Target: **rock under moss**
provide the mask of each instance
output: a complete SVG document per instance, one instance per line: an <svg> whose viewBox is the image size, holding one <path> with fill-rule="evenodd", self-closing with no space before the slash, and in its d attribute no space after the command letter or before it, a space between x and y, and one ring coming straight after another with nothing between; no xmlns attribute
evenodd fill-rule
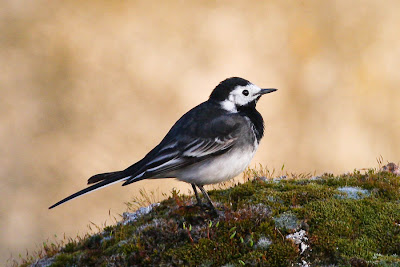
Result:
<svg viewBox="0 0 400 267"><path fill-rule="evenodd" d="M134 220L127 220L116 225L107 227L97 234L77 240L73 240L39 260L27 261L21 265L48 266L151 266L157 265L188 266L236 266L253 265L276 266L324 266L328 265L349 266L394 266L400 264L400 190L399 179L393 173L370 170L365 173L358 172L337 176L325 174L312 179L255 179L224 190L210 190L210 196L224 215L219 218L193 205L193 197L175 193L168 199L141 212L131 216Z"/></svg>

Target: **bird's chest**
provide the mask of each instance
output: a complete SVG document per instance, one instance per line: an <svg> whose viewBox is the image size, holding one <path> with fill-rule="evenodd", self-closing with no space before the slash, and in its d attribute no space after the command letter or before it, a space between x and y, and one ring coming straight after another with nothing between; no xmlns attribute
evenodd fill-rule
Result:
<svg viewBox="0 0 400 267"><path fill-rule="evenodd" d="M264 123L263 119L261 115L257 110L253 109L242 109L240 113L242 114L249 123L250 127L256 138L258 143L260 141L264 134Z"/></svg>
<svg viewBox="0 0 400 267"><path fill-rule="evenodd" d="M184 171L179 175L178 179L186 182L198 184L203 185L219 183L225 181L229 180L235 177L245 170L249 164L253 157L257 149L258 144L255 146L250 146L239 148L235 148L228 152L216 158L210 159L191 166Z"/></svg>

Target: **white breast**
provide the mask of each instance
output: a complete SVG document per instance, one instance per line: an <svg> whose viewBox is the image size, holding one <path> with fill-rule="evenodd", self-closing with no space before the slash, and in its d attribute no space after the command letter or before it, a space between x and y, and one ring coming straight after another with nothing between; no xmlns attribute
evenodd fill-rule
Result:
<svg viewBox="0 0 400 267"><path fill-rule="evenodd" d="M257 141L255 147L249 146L245 148L236 148L224 154L187 167L181 170L176 171L174 175L178 180L201 185L213 184L229 180L243 172L249 164L257 149Z"/></svg>

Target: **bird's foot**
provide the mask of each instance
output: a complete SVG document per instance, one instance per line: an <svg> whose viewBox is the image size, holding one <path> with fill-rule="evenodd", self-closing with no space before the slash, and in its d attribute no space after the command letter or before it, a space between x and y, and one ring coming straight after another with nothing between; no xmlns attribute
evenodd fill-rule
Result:
<svg viewBox="0 0 400 267"><path fill-rule="evenodd" d="M217 217L223 217L225 216L225 212L223 211L218 210L214 208L215 209L211 209L211 214Z"/></svg>
<svg viewBox="0 0 400 267"><path fill-rule="evenodd" d="M206 209L210 208L210 206L206 204L201 202L198 202L194 205L201 208L202 209Z"/></svg>
<svg viewBox="0 0 400 267"><path fill-rule="evenodd" d="M196 206L200 207L203 211L209 212L209 213L218 217L222 217L224 216L224 212L219 210L215 208L213 204L208 204L200 202L198 202L197 201Z"/></svg>
<svg viewBox="0 0 400 267"><path fill-rule="evenodd" d="M212 214L213 215L222 216L224 213L218 210L212 205L207 204L202 202L197 202L196 204L192 205L185 206L185 208L192 209L197 208L201 210L206 213Z"/></svg>

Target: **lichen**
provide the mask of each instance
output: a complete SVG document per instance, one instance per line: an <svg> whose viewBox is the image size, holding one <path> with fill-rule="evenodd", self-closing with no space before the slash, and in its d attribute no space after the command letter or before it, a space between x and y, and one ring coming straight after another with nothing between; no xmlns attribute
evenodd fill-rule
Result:
<svg viewBox="0 0 400 267"><path fill-rule="evenodd" d="M360 187L351 187L345 186L347 187L341 187L336 190L343 194L335 195L338 198L344 198L357 199L361 199L370 195L370 193L368 190L359 188Z"/></svg>

